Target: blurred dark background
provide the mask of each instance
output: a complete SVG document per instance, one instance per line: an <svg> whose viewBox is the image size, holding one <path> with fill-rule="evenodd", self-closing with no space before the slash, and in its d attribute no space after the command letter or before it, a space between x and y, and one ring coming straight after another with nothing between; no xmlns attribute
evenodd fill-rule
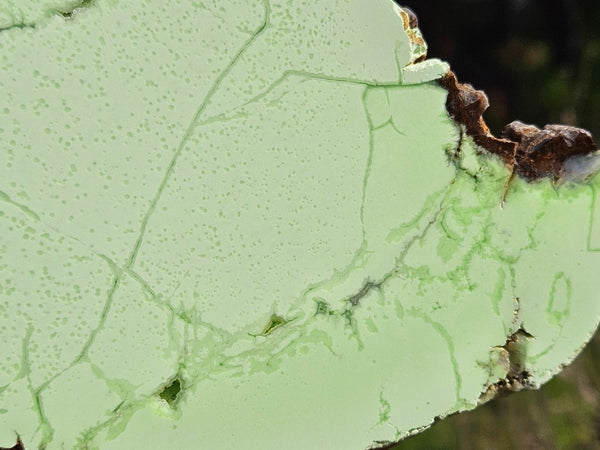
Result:
<svg viewBox="0 0 600 450"><path fill-rule="evenodd" d="M579 126L591 130L598 144L600 140L600 0L397 0L401 5L410 7L419 17L420 27L429 46L429 57L437 57L449 62L460 81L470 83L489 94L490 107L484 116L493 133L498 136L504 125L516 119L541 126L548 123L561 123ZM398 450L476 449L495 450L579 449L584 450L600 449L600 337L598 333L575 362L538 391L521 392L495 400L473 411L456 415L443 420L427 431L404 441L394 448Z"/></svg>
<svg viewBox="0 0 600 450"><path fill-rule="evenodd" d="M558 123L577 125L589 129L596 135L600 135L600 0L594 0L397 0L401 5L410 7L419 17L420 27L429 46L429 57L437 57L449 62L460 81L471 83L488 94L491 106L485 116L489 126L496 135L506 123L516 119L535 124Z"/></svg>

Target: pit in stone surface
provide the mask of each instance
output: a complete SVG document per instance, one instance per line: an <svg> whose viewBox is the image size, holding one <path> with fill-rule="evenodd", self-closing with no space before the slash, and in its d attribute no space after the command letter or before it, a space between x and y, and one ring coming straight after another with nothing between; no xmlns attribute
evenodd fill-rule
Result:
<svg viewBox="0 0 600 450"><path fill-rule="evenodd" d="M171 381L171 383L167 386L159 393L159 397L167 402L169 406L173 407L177 400L181 391L182 384L180 379L177 377Z"/></svg>

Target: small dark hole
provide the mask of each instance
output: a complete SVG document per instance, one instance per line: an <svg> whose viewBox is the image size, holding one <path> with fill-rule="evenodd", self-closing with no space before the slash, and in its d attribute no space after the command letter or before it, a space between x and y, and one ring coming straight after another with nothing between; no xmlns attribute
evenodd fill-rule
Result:
<svg viewBox="0 0 600 450"><path fill-rule="evenodd" d="M176 401L181 390L181 382L178 377L174 379L174 380L159 393L160 398L164 400L172 407Z"/></svg>

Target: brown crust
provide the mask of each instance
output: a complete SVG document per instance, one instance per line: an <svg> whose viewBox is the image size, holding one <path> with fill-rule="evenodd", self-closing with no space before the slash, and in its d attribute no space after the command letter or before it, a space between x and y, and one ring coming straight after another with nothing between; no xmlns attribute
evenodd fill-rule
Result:
<svg viewBox="0 0 600 450"><path fill-rule="evenodd" d="M472 137L475 143L489 152L497 155L519 176L531 181L545 177L560 178L566 160L574 156L582 156L591 154L597 151L597 147L588 131L574 127L559 125L547 125L542 129L516 121L509 124L504 128L501 139L492 135L482 116L489 105L487 97L484 92L474 89L472 85L459 83L454 73L450 71L446 76L439 80L439 84L448 91L446 106L448 113L464 126L468 135Z"/></svg>

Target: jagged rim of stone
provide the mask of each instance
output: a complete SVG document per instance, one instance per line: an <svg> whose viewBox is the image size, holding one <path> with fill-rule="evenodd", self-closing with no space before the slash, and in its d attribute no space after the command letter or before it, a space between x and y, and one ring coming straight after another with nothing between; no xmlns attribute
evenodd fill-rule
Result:
<svg viewBox="0 0 600 450"><path fill-rule="evenodd" d="M485 93L468 84L459 83L456 76L451 70L446 75L438 80L438 84L448 92L446 108L450 116L463 125L466 133L479 147L497 156L509 167L511 174L531 182L550 177L556 182L561 179L566 162L574 158L592 158L587 173L585 167L581 169L581 179L585 179L598 172L597 166L600 153L590 133L585 129L562 125L547 125L542 129L516 121L505 126L501 138L494 136L483 118L483 114L490 105ZM562 152L555 152L558 141L562 142ZM549 136L544 140L535 138L542 135ZM551 133L554 140L549 139Z"/></svg>

